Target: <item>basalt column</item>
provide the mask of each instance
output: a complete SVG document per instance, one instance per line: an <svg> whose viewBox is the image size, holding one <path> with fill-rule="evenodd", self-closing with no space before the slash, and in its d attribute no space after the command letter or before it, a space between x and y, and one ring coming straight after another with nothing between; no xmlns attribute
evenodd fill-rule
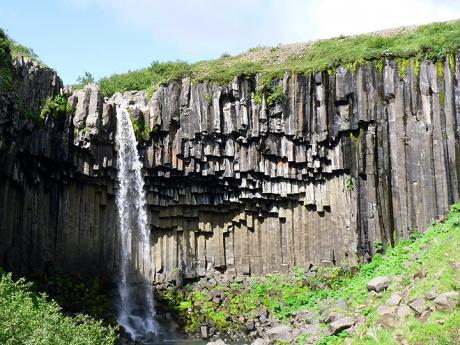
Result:
<svg viewBox="0 0 460 345"><path fill-rule="evenodd" d="M340 66L334 73L322 72L312 75L287 75L272 82L284 89L284 101L272 104L256 99L258 76L235 78L230 84L194 83L188 78L162 86L150 97L144 92L129 92L104 99L94 84L73 93L69 100L75 111L60 123L49 121L42 127L23 125L13 105L1 107L1 186L3 190L0 207L0 262L20 262L23 269L41 268L48 261L63 269L73 270L88 262L108 277L116 273L120 260L114 249L118 242L115 201L117 168L114 140L115 107L124 103L133 121L148 128L147 135L139 144L152 244L153 277L157 281L191 278L219 271L231 274L260 274L290 270L295 266L328 265L368 258L374 254L374 245L378 240L385 246L422 229L447 212L449 205L458 199L460 114L459 57L454 55L441 62L388 60L362 65L350 71Z"/></svg>

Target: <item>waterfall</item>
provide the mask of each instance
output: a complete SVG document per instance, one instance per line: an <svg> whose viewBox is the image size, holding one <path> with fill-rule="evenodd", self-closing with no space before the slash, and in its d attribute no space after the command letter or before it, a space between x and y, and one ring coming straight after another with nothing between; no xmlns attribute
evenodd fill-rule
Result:
<svg viewBox="0 0 460 345"><path fill-rule="evenodd" d="M120 274L118 286L119 298L118 321L135 340L149 337L158 333L158 324L155 318L154 297L151 283L152 269L150 238L150 230L148 224L143 177L141 171L142 165L139 159L136 140L130 117L125 104L117 107L117 119L116 142L118 149L117 157L118 171L117 175L119 186L116 197L119 221L119 232L121 241Z"/></svg>

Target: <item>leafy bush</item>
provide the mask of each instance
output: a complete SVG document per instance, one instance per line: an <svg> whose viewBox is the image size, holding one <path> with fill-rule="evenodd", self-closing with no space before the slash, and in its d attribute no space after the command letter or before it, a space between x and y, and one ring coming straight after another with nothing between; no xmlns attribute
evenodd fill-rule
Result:
<svg viewBox="0 0 460 345"><path fill-rule="evenodd" d="M83 75L79 76L77 79L77 84L72 85L73 89L78 90L76 89L81 89L85 86L87 85L95 82L95 80L93 76L90 72L85 71Z"/></svg>
<svg viewBox="0 0 460 345"><path fill-rule="evenodd" d="M11 274L2 274L0 281L0 343L10 345L23 344L46 345L52 344L59 345L73 344L78 345L91 345L96 344L105 345L114 344L116 337L115 330L110 327L104 327L100 322L83 315L78 315L74 318L62 315L60 307L54 301L48 301L45 294L37 294L30 291L30 284L21 279L15 282L11 279Z"/></svg>
<svg viewBox="0 0 460 345"><path fill-rule="evenodd" d="M148 68L122 74L114 75L110 77L102 78L99 82L100 89L104 96L110 96L117 92L124 92L130 90L145 90L150 89L150 94L160 85L173 81L178 80L187 75L190 74L190 66L188 63L180 61L176 62L169 62L161 63L154 61Z"/></svg>
<svg viewBox="0 0 460 345"><path fill-rule="evenodd" d="M265 97L266 99L266 104L269 106L273 104L282 102L284 99L284 93L283 86L275 83L277 79L281 78L280 74L274 73L262 73L259 77L256 93L254 97L254 101L260 105L262 104L262 98Z"/></svg>
<svg viewBox="0 0 460 345"><path fill-rule="evenodd" d="M374 244L374 249L376 253L382 254L383 247L383 243L380 241L375 241Z"/></svg>
<svg viewBox="0 0 460 345"><path fill-rule="evenodd" d="M318 342L318 345L329 345L342 344L344 339L348 338L350 336L348 332L347 331L343 331L336 335L332 335L324 337Z"/></svg>
<svg viewBox="0 0 460 345"><path fill-rule="evenodd" d="M267 101L267 105L270 105L283 102L284 100L284 90L282 85L279 85L271 89L271 92L269 96L268 94Z"/></svg>
<svg viewBox="0 0 460 345"><path fill-rule="evenodd" d="M46 99L40 113L40 117L45 120L49 117L53 119L61 119L65 117L68 112L69 114L72 110L67 98L65 95L57 95L53 98Z"/></svg>
<svg viewBox="0 0 460 345"><path fill-rule="evenodd" d="M149 126L146 126L143 120L136 120L134 117L130 116L130 118L133 128L135 136L137 141L145 141L149 140L151 134L151 130Z"/></svg>
<svg viewBox="0 0 460 345"><path fill-rule="evenodd" d="M348 178L347 176L346 183L346 190L349 191L353 191L355 188L354 180L353 177L349 176Z"/></svg>
<svg viewBox="0 0 460 345"><path fill-rule="evenodd" d="M11 58L11 53L10 44L9 40L4 31L0 29L0 92L5 91L11 91L13 84L13 78Z"/></svg>

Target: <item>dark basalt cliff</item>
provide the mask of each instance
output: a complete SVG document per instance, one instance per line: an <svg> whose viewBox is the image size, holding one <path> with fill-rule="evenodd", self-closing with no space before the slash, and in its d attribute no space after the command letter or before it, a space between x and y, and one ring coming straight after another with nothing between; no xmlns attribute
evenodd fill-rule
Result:
<svg viewBox="0 0 460 345"><path fill-rule="evenodd" d="M0 95L0 266L21 272L53 266L59 270L110 276L117 270L118 243L115 198L116 187L115 107L127 100L131 116L151 130L149 138L138 145L144 164L156 281L190 278L211 274L215 271L243 274L260 274L316 264L331 265L347 260L353 262L373 255L375 241L387 244L409 236L443 214L459 196L460 74L460 56L441 63L411 61L404 69L392 60L361 66L352 71L339 67L335 74L289 75L272 83L283 86L285 101L271 106L253 101L258 78L235 78L231 85L195 84L187 79L162 87L149 99L146 92L132 92L105 99L94 85L72 93L69 101L75 111L60 119L49 119L41 127L23 118L15 97L9 94ZM43 97L57 94L62 85L55 73L26 60L16 60L17 79L22 80L27 103L37 110Z"/></svg>

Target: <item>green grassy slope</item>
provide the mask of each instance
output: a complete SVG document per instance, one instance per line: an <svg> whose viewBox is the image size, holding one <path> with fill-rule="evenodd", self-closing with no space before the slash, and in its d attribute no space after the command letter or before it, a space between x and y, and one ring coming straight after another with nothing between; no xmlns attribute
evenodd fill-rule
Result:
<svg viewBox="0 0 460 345"><path fill-rule="evenodd" d="M425 319L413 316L405 318L394 318L396 326L387 327L378 313L377 308L385 303L392 293L399 292L403 298L402 304L408 304L417 297L422 297L433 288L439 293L460 290L460 202L452 207L448 217L440 222L433 224L425 234L414 233L410 239L399 242L394 248L390 248L384 253L376 255L371 262L360 267L351 267L346 264L342 267L322 269L313 277L306 275L303 269L297 269L287 275L273 274L263 277L253 277L245 282L213 287L213 291L229 299L229 303L217 303L207 297L207 293L188 285L183 291L169 290L163 297L172 304L185 321L186 328L196 332L201 324L210 324L223 331L228 328L236 329L245 325L238 323L241 316L257 319L259 311L265 309L282 322L288 324L294 322L296 313L306 310L318 315L326 315L319 312L320 307L328 306L327 310L345 315L350 315L356 319L360 314L366 321L351 334L344 332L336 336L326 335L321 339L320 344L342 344L346 340L358 344L397 344L404 340L408 344L460 344L459 332L460 326L460 306L449 312L438 311L434 308ZM392 283L386 291L371 295L366 286L369 281L378 276L392 276ZM306 344L307 336L297 338L297 344ZM347 305L335 308L337 301L341 301ZM427 302L427 309L432 306L432 302ZM323 323L322 327L327 330L327 323Z"/></svg>
<svg viewBox="0 0 460 345"><path fill-rule="evenodd" d="M399 273L390 268L385 269L383 273L396 275L401 282L390 285L387 291L370 302L368 320L363 326L352 338L355 344L398 344L402 343L413 344L460 344L460 305L449 311L440 311L433 307L433 303L426 300L428 313L426 317L417 317L413 316L397 319L396 325L386 325L379 316L375 314L376 306L383 304L388 297L394 292L402 293L409 301L426 295L429 291L434 290L438 293L442 293L450 291L460 291L460 203L456 203L445 220L432 226L425 235L405 247L406 257L403 261L404 270ZM423 272L424 277L416 278L419 272Z"/></svg>
<svg viewBox="0 0 460 345"><path fill-rule="evenodd" d="M220 83L228 83L233 77L242 75L251 76L257 73L263 73L273 76L280 76L286 71L292 73L311 73L323 70L332 69L340 65L349 66L372 61L383 57L402 58L414 57L421 59L437 60L442 59L448 54L455 52L460 48L460 20L455 22L435 23L414 28L398 29L378 33L347 37L340 37L303 44L297 44L267 48L254 48L245 53L234 56L224 55L219 59L194 63L179 62L153 63L150 67L135 71L103 78L99 82L102 91L107 97L118 91L156 89L159 85L188 76L192 77L195 82L206 81Z"/></svg>

